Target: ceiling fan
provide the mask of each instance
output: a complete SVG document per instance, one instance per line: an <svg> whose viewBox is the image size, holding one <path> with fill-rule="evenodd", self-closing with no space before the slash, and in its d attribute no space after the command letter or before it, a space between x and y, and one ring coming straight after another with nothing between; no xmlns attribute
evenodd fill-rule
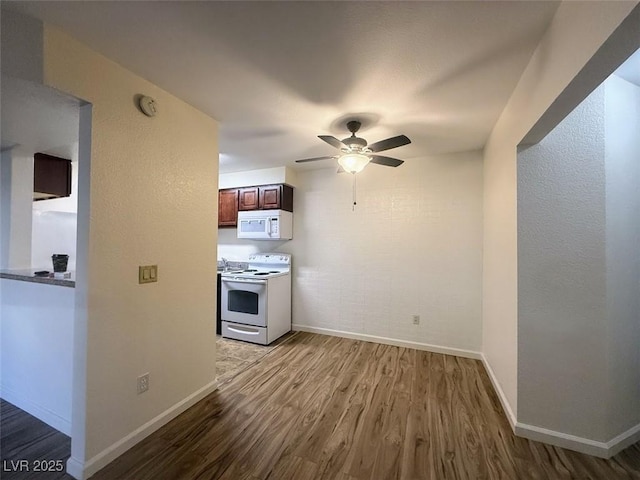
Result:
<svg viewBox="0 0 640 480"><path fill-rule="evenodd" d="M412 142L405 135L401 135L382 140L369 145L366 140L355 135L361 126L361 122L356 120L350 120L346 125L352 136L339 141L335 136L323 135L317 136L322 140L341 151L340 155L330 156L326 156L297 160L296 163L301 163L329 159L337 159L339 166L339 172L346 171L353 174L360 172L368 163L373 163L386 166L397 167L405 162L401 160L381 155L375 153L406 145Z"/></svg>

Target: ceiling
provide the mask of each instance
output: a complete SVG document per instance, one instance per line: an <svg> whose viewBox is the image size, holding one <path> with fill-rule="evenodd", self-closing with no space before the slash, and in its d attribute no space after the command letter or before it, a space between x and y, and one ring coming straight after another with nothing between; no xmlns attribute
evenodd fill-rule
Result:
<svg viewBox="0 0 640 480"><path fill-rule="evenodd" d="M437 1L405 2L238 1L86 2L4 2L3 8L19 11L57 25L90 47L191 104L219 121L220 169L221 173L288 165L299 169L335 167L331 160L295 165L295 159L335 154L333 148L316 138L319 134L347 137L346 120L358 117L364 123L359 135L371 142L405 133L413 144L384 153L411 162L428 155L482 148L539 40L557 9L558 1Z"/></svg>
<svg viewBox="0 0 640 480"><path fill-rule="evenodd" d="M76 159L79 130L79 111L80 103L77 99L62 94L54 89L35 83L3 76L2 85L0 151L16 147L29 156L37 151L69 159Z"/></svg>

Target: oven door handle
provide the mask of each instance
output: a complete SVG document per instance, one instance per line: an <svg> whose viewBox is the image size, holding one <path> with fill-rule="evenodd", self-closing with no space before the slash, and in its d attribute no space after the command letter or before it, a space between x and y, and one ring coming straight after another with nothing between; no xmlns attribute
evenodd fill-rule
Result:
<svg viewBox="0 0 640 480"><path fill-rule="evenodd" d="M229 283L235 283L256 284L266 284L267 280L262 280L242 279L230 279L222 277L222 282Z"/></svg>
<svg viewBox="0 0 640 480"><path fill-rule="evenodd" d="M248 335L259 335L260 332L256 330L242 329L235 328L230 326L227 326L228 330L236 333Z"/></svg>

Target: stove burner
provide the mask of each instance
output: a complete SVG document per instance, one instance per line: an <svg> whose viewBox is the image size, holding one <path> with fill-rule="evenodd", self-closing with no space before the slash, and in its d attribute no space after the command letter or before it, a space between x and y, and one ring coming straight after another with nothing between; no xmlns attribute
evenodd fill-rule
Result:
<svg viewBox="0 0 640 480"><path fill-rule="evenodd" d="M259 273L254 273L254 275L259 276L269 275L269 272L257 272Z"/></svg>
<svg viewBox="0 0 640 480"><path fill-rule="evenodd" d="M281 273L278 271L270 271L267 273L275 273L273 274L277 273Z"/></svg>
<svg viewBox="0 0 640 480"><path fill-rule="evenodd" d="M244 273L251 272L257 272L257 270L255 269L246 269L242 272Z"/></svg>

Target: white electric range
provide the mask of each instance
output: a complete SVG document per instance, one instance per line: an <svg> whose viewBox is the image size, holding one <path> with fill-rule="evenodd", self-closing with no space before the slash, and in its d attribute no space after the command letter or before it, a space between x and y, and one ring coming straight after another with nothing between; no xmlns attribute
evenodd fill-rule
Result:
<svg viewBox="0 0 640 480"><path fill-rule="evenodd" d="M222 337L267 345L291 330L291 255L280 253L258 253L250 255L247 269L221 273L221 303Z"/></svg>

